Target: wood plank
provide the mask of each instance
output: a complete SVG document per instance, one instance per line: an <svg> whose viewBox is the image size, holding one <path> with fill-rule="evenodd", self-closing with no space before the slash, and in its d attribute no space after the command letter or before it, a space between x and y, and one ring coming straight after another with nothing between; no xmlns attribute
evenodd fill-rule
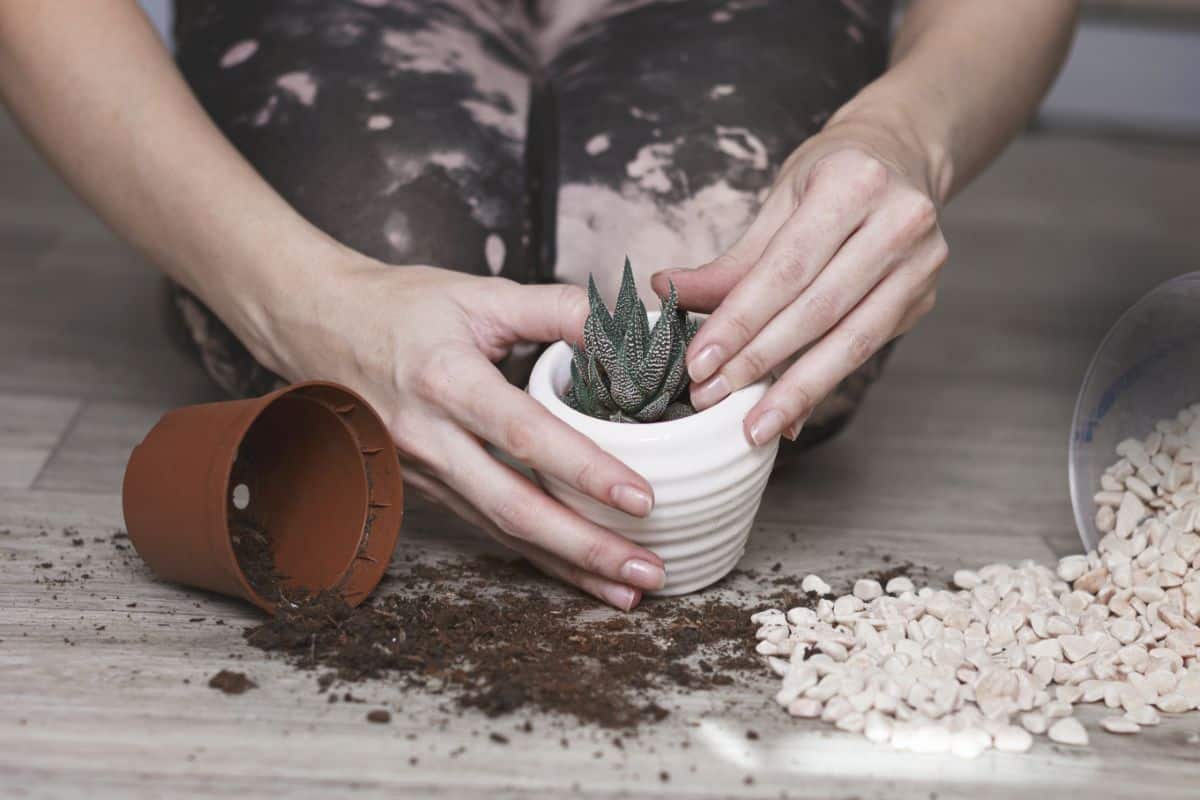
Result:
<svg viewBox="0 0 1200 800"><path fill-rule="evenodd" d="M30 488L81 407L80 401L72 398L0 394L0 488Z"/></svg>
<svg viewBox="0 0 1200 800"><path fill-rule="evenodd" d="M122 401L91 401L80 413L75 424L46 464L36 483L38 489L92 492L115 494L120 492L125 466L132 450L171 406L166 403L153 404Z"/></svg>
<svg viewBox="0 0 1200 800"><path fill-rule="evenodd" d="M174 405L217 398L218 394L194 357L168 336L165 281L111 235L66 235L39 260L37 269L9 273L0 292L0 359L0 391L81 396L91 398L165 402Z"/></svg>

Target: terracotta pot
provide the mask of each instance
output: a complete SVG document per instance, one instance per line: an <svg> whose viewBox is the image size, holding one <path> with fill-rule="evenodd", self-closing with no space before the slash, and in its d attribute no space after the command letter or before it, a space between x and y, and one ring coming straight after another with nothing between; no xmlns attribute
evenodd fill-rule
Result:
<svg viewBox="0 0 1200 800"><path fill-rule="evenodd" d="M124 478L123 507L128 533L137 551L160 578L243 598L272 613L274 604L254 591L240 567L230 539L230 522L264 529L284 588L316 590L340 587L350 604L359 604L379 582L388 564L403 520L403 487L396 449L380 418L360 396L334 383L310 382L286 387L260 398L189 406L168 412L133 451Z"/></svg>

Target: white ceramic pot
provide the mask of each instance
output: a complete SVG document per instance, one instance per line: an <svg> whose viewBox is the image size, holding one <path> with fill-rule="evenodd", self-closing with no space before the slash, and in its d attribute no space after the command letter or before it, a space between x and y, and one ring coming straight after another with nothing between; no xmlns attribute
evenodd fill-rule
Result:
<svg viewBox="0 0 1200 800"><path fill-rule="evenodd" d="M768 390L765 380L739 390L711 408L679 420L645 424L617 423L586 416L567 406L561 399L570 382L571 348L566 342L558 342L547 349L534 366L527 391L551 412L643 476L654 487L655 507L647 518L637 518L603 504L548 475L537 475L549 494L588 519L650 549L665 561L666 583L659 595L681 595L715 583L733 569L742 554L778 449L778 439L758 448L750 444L743 432L743 418ZM652 323L658 313L650 313Z"/></svg>

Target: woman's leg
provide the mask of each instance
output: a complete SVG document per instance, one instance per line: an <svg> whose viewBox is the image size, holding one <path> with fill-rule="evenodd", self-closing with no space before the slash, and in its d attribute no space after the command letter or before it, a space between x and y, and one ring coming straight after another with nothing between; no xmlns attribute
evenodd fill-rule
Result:
<svg viewBox="0 0 1200 800"><path fill-rule="evenodd" d="M592 0L590 13L565 37L546 74L557 106L558 177L555 275L561 280L579 284L594 272L603 291L615 294L617 270L628 252L647 300L651 299L648 275L662 268L699 265L722 253L750 223L784 159L885 66L891 2L880 0L762 0L755 2L700 0L628 3L623 0ZM808 444L833 434L848 420L886 360L886 348L819 405L800 436ZM547 30L557 30L552 17L544 21Z"/></svg>
<svg viewBox="0 0 1200 800"><path fill-rule="evenodd" d="M367 255L393 264L424 264L482 275L499 274L523 282L536 281L526 220L525 128L529 102L528 57L519 24L511 24L503 2L370 0L280 0L233 4L216 0L176 0L178 64L207 111L245 157L303 215L338 240ZM177 289L176 300L209 373L231 394L245 396L267 391L280 380L257 364L227 329L197 299Z"/></svg>

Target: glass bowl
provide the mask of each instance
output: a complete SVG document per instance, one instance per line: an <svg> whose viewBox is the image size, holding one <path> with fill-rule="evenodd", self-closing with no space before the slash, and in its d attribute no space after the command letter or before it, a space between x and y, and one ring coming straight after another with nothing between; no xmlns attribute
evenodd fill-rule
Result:
<svg viewBox="0 0 1200 800"><path fill-rule="evenodd" d="M1099 489L1100 478L1106 468L1119 459L1114 447L1127 437L1146 438L1160 419L1174 418L1180 410L1200 400L1200 271L1174 278L1154 288L1127 310L1105 336L1085 375L1076 404L1069 447L1069 483L1076 524L1086 550L1095 549L1100 537L1095 525L1094 495Z"/></svg>

